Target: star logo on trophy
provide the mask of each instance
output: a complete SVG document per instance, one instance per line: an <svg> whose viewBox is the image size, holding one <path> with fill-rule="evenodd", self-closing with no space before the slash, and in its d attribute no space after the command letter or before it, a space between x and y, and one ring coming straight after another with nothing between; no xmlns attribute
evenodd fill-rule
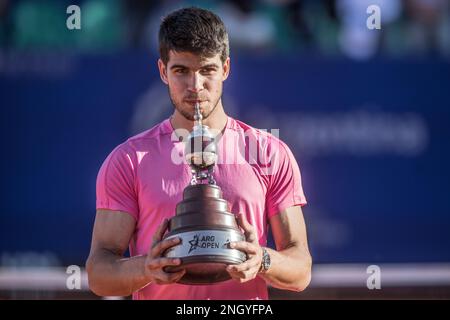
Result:
<svg viewBox="0 0 450 320"><path fill-rule="evenodd" d="M198 248L199 244L199 236L197 235L196 234L190 242L189 240L189 243L191 246L188 253L192 253L190 252Z"/></svg>

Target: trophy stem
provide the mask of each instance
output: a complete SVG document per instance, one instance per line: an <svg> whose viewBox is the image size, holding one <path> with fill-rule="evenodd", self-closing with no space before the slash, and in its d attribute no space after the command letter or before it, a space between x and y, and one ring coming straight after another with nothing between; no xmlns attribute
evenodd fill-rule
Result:
<svg viewBox="0 0 450 320"><path fill-rule="evenodd" d="M212 185L216 185L216 182L212 174L214 173L214 167L210 167L209 169L208 167L208 183Z"/></svg>

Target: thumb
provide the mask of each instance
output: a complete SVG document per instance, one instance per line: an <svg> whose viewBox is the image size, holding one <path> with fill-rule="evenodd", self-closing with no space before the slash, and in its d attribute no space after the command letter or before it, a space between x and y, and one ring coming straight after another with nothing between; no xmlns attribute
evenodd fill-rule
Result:
<svg viewBox="0 0 450 320"><path fill-rule="evenodd" d="M247 241L252 242L254 242L256 239L255 229L248 221L245 214L243 213L239 213L238 218L238 222L240 226L241 226L243 230Z"/></svg>
<svg viewBox="0 0 450 320"><path fill-rule="evenodd" d="M161 223L156 231L153 236L152 246L149 249L149 253L155 245L162 240L164 234L168 226L168 219L166 218L165 217L162 223Z"/></svg>
<svg viewBox="0 0 450 320"><path fill-rule="evenodd" d="M238 222L241 227L246 231L253 228L253 227L248 221L245 214L243 213L239 213L237 216Z"/></svg>

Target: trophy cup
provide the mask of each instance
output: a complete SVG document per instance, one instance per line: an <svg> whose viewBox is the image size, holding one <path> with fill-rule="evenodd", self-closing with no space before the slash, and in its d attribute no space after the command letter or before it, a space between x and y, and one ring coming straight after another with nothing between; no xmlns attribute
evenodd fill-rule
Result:
<svg viewBox="0 0 450 320"><path fill-rule="evenodd" d="M176 205L176 215L169 220L168 232L162 239L170 239L176 237L181 239L181 243L164 251L164 257L175 258L180 258L181 262L180 266L167 266L164 270L168 272L174 272L185 269L187 273L177 282L184 284L210 284L231 279L225 268L231 264L240 264L246 260L246 253L229 247L229 243L235 241L244 241L245 237L238 227L234 214L230 213L227 201L222 198L222 192L212 176L217 158L217 146L215 138L207 126L202 125L202 118L198 102L195 107L195 121L193 131L188 135L185 147L185 158L191 169L192 177L190 184L184 189L182 201Z"/></svg>

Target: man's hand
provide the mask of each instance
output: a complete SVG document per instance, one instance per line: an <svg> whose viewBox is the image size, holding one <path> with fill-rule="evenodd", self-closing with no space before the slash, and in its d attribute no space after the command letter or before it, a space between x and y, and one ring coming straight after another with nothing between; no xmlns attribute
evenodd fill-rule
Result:
<svg viewBox="0 0 450 320"><path fill-rule="evenodd" d="M167 266L178 266L182 261L178 258L164 258L162 255L166 249L177 245L181 242L180 238L175 238L167 240L162 240L164 234L168 226L168 220L164 218L164 220L155 233L153 237L153 242L145 261L145 275L150 278L153 283L160 284L170 284L175 283L180 280L185 273L184 269L180 271L170 273L163 271L163 268Z"/></svg>
<svg viewBox="0 0 450 320"><path fill-rule="evenodd" d="M247 220L244 214L240 213L237 218L238 225L244 230L246 241L234 242L230 242L230 247L245 252L247 255L247 260L239 265L229 265L226 270L232 278L242 283L249 281L255 278L260 270L263 250L258 241L256 230Z"/></svg>

